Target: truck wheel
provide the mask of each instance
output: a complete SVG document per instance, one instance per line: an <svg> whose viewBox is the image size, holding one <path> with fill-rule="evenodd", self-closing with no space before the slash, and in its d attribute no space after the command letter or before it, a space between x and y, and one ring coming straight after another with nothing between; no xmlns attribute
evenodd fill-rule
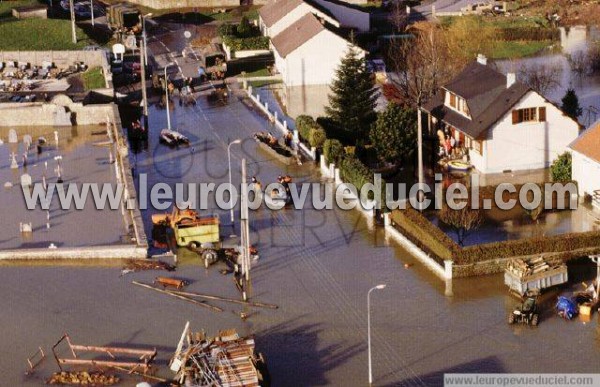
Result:
<svg viewBox="0 0 600 387"><path fill-rule="evenodd" d="M508 317L508 322L509 324L513 324L515 322L515 318L513 313L510 313Z"/></svg>
<svg viewBox="0 0 600 387"><path fill-rule="evenodd" d="M537 326L539 321L539 317L538 314L535 314L532 316L531 323L533 326Z"/></svg>
<svg viewBox="0 0 600 387"><path fill-rule="evenodd" d="M204 261L205 268L207 268L211 265L217 261L217 252L211 249L207 249L202 252L202 257Z"/></svg>
<svg viewBox="0 0 600 387"><path fill-rule="evenodd" d="M193 241L188 244L188 247L192 249L196 249L200 247L200 244L197 242Z"/></svg>

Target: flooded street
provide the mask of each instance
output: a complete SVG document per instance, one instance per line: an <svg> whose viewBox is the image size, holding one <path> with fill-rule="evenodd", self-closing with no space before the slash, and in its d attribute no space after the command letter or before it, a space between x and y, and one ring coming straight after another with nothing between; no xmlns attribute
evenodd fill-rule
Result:
<svg viewBox="0 0 600 387"><path fill-rule="evenodd" d="M121 266L0 266L0 290L2 296L0 363L3 385L39 386L57 368L49 348L67 331L76 344L157 347L160 376L171 377L167 365L187 320L193 328L214 336L219 329L236 328L242 335L255 334L258 352L264 352L274 386L363 386L367 384L367 290L380 283L388 286L371 294L372 347L374 384L378 386L441 386L445 372L595 373L600 359L600 331L597 312L589 322L577 319L567 322L557 317L551 308L557 292L546 294L539 328L507 325L507 316L516 304L498 276L458 279L446 285L406 251L386 239L383 229L374 227L359 211L317 210L310 208L272 212L264 208L250 213L252 243L259 249L260 257L252 269L252 300L277 304L280 309L245 309L237 305L214 302L225 309L221 314L132 285L132 279L148 283L167 272L149 271L120 275ZM151 107L149 145L134 157L136 181L146 173L149 187L156 183L223 183L228 181L227 145L238 137L243 143L231 146L232 182L240 184L240 159L247 158L250 176L257 176L263 185L275 181L278 175L290 174L297 183L322 181L316 167L310 162L287 168L262 151L251 137L255 131L272 130L268 121L252 109L236 88L225 107L207 101L208 90L198 93L196 106L180 107L176 96L170 123L192 141L189 147L169 148L159 143L159 131L167 126L166 111ZM220 265L205 269L196 255L181 248L179 254L180 265L173 276L191 281L187 291L239 298L231 277L219 274ZM38 372L25 378L26 360L40 345L50 354ZM206 212L220 214L223 235L239 232L238 223L230 227L229 212L212 207ZM588 275L572 276L575 283L595 275L595 268L580 263L575 269ZM158 210L143 210L147 235L151 235L150 216ZM238 317L241 310L251 314L245 322Z"/></svg>
<svg viewBox="0 0 600 387"><path fill-rule="evenodd" d="M0 267L0 288L5 312L0 319L3 328L0 369L7 385L38 385L55 367L50 356L35 377L24 378L25 360L40 344L47 350L66 331L77 344L157 346L163 376L170 376L165 365L173 351L186 320L190 320L193 327L214 335L218 329L236 327L243 334L256 334L258 351L264 352L275 386L364 385L367 379L366 323L366 291L376 284L387 283L387 288L372 294L373 357L375 385L440 386L444 372L595 372L599 359L597 314L589 324L578 321L566 322L553 315L548 302L539 328L506 325L506 315L515 304L497 276L454 281L450 289L401 248L387 243L382 230L373 228L358 211L317 211L310 209L272 212L263 209L251 214L251 235L262 256L253 269L253 299L280 305L278 310L248 310L252 315L245 323L237 316L241 308L224 303L225 312L217 313L131 285L133 279L149 283L162 272L141 272L119 277L120 267ZM172 124L192 140L192 146L173 149L158 144L157 132L166 125L165 111L151 110L151 128L149 148L137 156L137 173L148 173L148 182L227 182L226 143L235 138L246 139L240 148L232 148L233 181L239 183L239 158L247 157L252 173L266 183L283 173L290 173L298 182L320 180L312 164L287 169L267 158L248 137L255 131L264 129L269 124L234 96L228 106L213 106L200 96L197 107L175 108ZM182 264L174 276L190 280L189 290L239 298L231 279L218 273L218 266L205 271L194 254L181 252ZM227 232L227 212L221 212L221 218Z"/></svg>

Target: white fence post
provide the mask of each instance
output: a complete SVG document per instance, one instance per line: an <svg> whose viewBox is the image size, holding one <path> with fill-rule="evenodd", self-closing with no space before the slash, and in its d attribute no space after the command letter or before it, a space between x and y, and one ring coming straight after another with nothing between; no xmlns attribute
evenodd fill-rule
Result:
<svg viewBox="0 0 600 387"><path fill-rule="evenodd" d="M451 260L444 260L444 266L446 279L452 279L453 275L453 261Z"/></svg>

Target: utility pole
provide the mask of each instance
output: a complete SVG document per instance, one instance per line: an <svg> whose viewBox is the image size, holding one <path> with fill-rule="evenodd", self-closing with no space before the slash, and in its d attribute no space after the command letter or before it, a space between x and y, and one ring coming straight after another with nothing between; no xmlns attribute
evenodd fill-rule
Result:
<svg viewBox="0 0 600 387"><path fill-rule="evenodd" d="M76 28L75 19L74 4L74 0L69 0L70 6L71 25L72 27L72 43L75 44L77 43Z"/></svg>
<svg viewBox="0 0 600 387"><path fill-rule="evenodd" d="M246 165L246 161L245 157L242 161L241 197L241 229L242 257L243 265L245 268L244 273L247 286L250 280L250 253L248 207L248 191Z"/></svg>
<svg viewBox="0 0 600 387"><path fill-rule="evenodd" d="M95 25L94 8L93 0L90 0L91 7L91 23L94 28Z"/></svg>
<svg viewBox="0 0 600 387"><path fill-rule="evenodd" d="M142 38L141 43L140 57L141 71L141 83L142 93L143 115L143 126L147 134L148 126L148 103L147 98L146 75L146 64L145 57L144 53L146 48L145 42Z"/></svg>
<svg viewBox="0 0 600 387"><path fill-rule="evenodd" d="M423 141L422 136L423 138L422 127L422 120L420 106L419 104L417 111L417 117L418 135L417 133L418 141L418 182L420 187L424 183L423 160ZM419 204L423 199L423 191L419 189L418 194ZM421 207L420 203L418 207ZM421 208L418 209L421 210Z"/></svg>

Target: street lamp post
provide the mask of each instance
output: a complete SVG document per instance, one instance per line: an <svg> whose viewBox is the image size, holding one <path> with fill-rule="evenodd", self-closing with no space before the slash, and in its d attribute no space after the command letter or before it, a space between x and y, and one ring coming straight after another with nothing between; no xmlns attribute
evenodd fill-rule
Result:
<svg viewBox="0 0 600 387"><path fill-rule="evenodd" d="M93 27L95 26L94 9L94 7L93 0L90 0L91 19L91 23Z"/></svg>
<svg viewBox="0 0 600 387"><path fill-rule="evenodd" d="M241 143L241 139L237 139L228 144L228 148L227 146L228 160L229 181L230 188L232 185L231 162L231 146L235 144L239 144ZM234 222L234 211L233 206L230 210L230 214L232 226L233 228Z"/></svg>
<svg viewBox="0 0 600 387"><path fill-rule="evenodd" d="M147 42L146 23L146 18L152 16L152 13L147 13L149 14L143 15L141 16L142 20L142 34L144 46L144 55L145 63L148 64L147 47Z"/></svg>
<svg viewBox="0 0 600 387"><path fill-rule="evenodd" d="M167 117L167 124L169 131L171 128L170 116L169 107L169 99L168 86L167 71L168 67L174 64L173 62L166 64L164 68L165 88L166 103Z"/></svg>
<svg viewBox="0 0 600 387"><path fill-rule="evenodd" d="M367 298L367 307L368 311L367 315L368 321L368 372L369 386L373 385L372 384L372 366L371 345L371 325L370 320L371 322L370 315L370 295L373 290L380 290L385 288L387 284L381 284L372 288L368 291Z"/></svg>

